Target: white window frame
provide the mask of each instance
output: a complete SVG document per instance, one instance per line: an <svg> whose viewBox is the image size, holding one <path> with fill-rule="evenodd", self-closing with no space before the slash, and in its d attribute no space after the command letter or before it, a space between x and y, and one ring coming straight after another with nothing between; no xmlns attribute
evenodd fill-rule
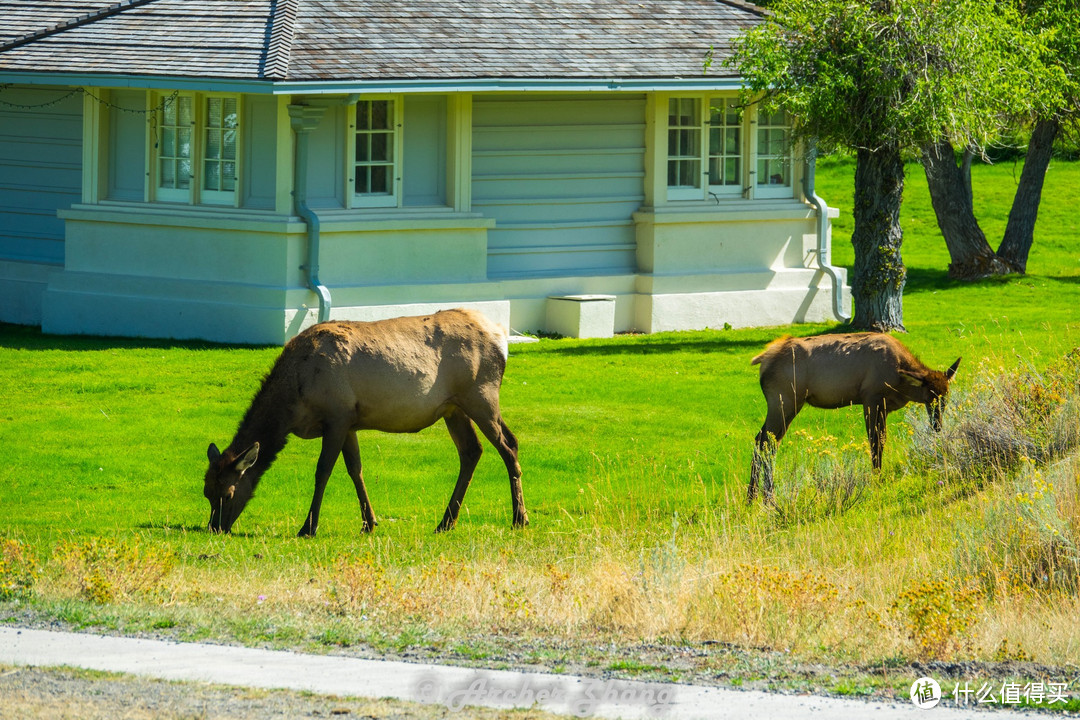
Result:
<svg viewBox="0 0 1080 720"><path fill-rule="evenodd" d="M694 185L666 185L667 201L704 201L710 198L737 198L746 195L749 184L748 172L751 162L748 140L749 131L748 113L740 110L738 120L735 124L723 122L718 125L713 124L713 108L720 108L720 118L726 120L726 112L737 99L734 95L676 95L667 97L665 111L667 151L664 157L664 176L669 184L672 177L672 163L692 163L698 166ZM737 183L711 185L710 167L713 160L718 159L722 162L730 158L737 159ZM672 108L683 102L696 102L696 117L690 122L673 122ZM736 132L736 152L728 151L724 142L726 132ZM713 148L713 129L719 130L720 148ZM691 133L697 138L696 148L684 138Z"/></svg>
<svg viewBox="0 0 1080 720"><path fill-rule="evenodd" d="M240 130L242 102L239 95L213 93L202 96L198 104L200 112L198 125L200 134L198 175L200 181L198 185L199 199L202 204L236 206L240 181L240 157L241 153ZM208 163L215 163L223 167L231 161L234 171L232 189L226 190L221 189L211 190L207 188L208 181L206 170ZM214 99L223 102L230 100L235 102L236 111L230 124L224 115L221 128L212 128L209 124L209 106ZM220 156L212 158L207 155L210 145L209 138L210 132L220 132L222 136L222 152ZM228 158L224 152L229 133L233 134L233 158Z"/></svg>
<svg viewBox="0 0 1080 720"><path fill-rule="evenodd" d="M704 173L707 138L702 119L703 98L692 96L675 96L668 98L665 116L667 120L667 150L665 158L665 176L667 180L667 200L693 200L704 199ZM691 185L672 184L673 163L676 167L674 175L680 175L679 166L689 165L689 171L694 181ZM683 122L683 103L694 103L689 121Z"/></svg>
<svg viewBox="0 0 1080 720"><path fill-rule="evenodd" d="M794 169L791 126L783 110L770 116L757 111L753 135L754 151L752 159L753 164L753 192L755 198L793 198ZM772 183L769 178L776 173L770 173L774 163L781 163L783 170L781 174L784 180L782 183ZM766 140L765 153L761 153L763 140ZM774 122L780 115L785 122ZM776 138L782 135L782 139L778 147ZM762 172L763 163L766 163L766 172ZM767 141L763 134L768 134Z"/></svg>
<svg viewBox="0 0 1080 720"><path fill-rule="evenodd" d="M148 133L148 201L180 204L237 207L239 203L242 172L242 140L240 136L242 125L242 98L239 94L186 92L180 93L150 92L151 110L157 111ZM233 190L210 190L205 188L205 167L207 162L223 162L222 158L206 158L208 125L207 114L210 99L233 99L236 103L236 116L232 130L236 133L234 166L235 170ZM180 132L183 128L177 116L177 126L163 126L164 114L161 110L163 103L173 98L186 100L191 103L192 113L190 125L189 151L186 157L189 162L188 188L170 188L161 186L162 177L161 166L163 147L167 130L171 128L176 131L178 142Z"/></svg>
<svg viewBox="0 0 1080 720"><path fill-rule="evenodd" d="M195 164L197 156L196 144L198 109L194 93L152 93L151 98L156 114L151 116L153 121L150 127L149 140L150 185L153 201L191 204L193 200ZM182 142L180 135L186 131L188 135L188 150L186 156L189 167L186 187L162 187L162 161L170 158L186 157L177 152L170 155L162 152L174 148ZM189 123L181 123L180 106L185 101L190 104L191 119ZM176 108L176 125L171 125L166 123L166 107ZM178 162L176 171L178 177L181 171ZM172 142L167 141L172 130Z"/></svg>
<svg viewBox="0 0 1080 720"><path fill-rule="evenodd" d="M715 196L742 197L747 190L747 168L749 161L746 139L747 131L746 112L738 104L740 100L736 97L708 97L705 110L706 132L706 161L705 174L708 179L708 192ZM735 182L712 183L712 168L714 160L721 164L723 173L728 162L735 159L736 169L732 178ZM735 149L731 150L728 142L730 132L735 134ZM714 147L714 131L719 133L718 147ZM733 112L737 120L733 123L727 122ZM714 117L719 117L720 122L714 122Z"/></svg>
<svg viewBox="0 0 1080 720"><path fill-rule="evenodd" d="M346 144L346 197L350 208L400 208L402 203L402 174L404 133L403 100L400 95L373 95L362 97L348 107L349 116ZM391 116L388 128L368 128L358 127L358 109L373 102L388 102ZM388 187L386 192L357 192L362 185L358 176L360 169L367 167L388 167ZM365 141L371 149L376 135L391 135L387 147L390 152L390 161L371 159L370 149L365 159L358 158L358 147L363 148Z"/></svg>

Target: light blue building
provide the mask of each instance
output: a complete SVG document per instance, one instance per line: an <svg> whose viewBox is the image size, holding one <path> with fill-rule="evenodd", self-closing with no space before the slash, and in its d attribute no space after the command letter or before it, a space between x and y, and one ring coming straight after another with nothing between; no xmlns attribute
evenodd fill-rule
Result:
<svg viewBox="0 0 1080 720"><path fill-rule="evenodd" d="M739 106L739 78L723 63L735 35L762 21L762 10L743 0L537 0L508 4L493 0L0 0L0 321L41 325L46 332L195 338L278 344L321 317L372 319L454 306L475 306L515 330L590 334L772 324L825 319L847 307L842 275L828 269L829 211L804 182L813 176L790 144L787 118Z"/></svg>

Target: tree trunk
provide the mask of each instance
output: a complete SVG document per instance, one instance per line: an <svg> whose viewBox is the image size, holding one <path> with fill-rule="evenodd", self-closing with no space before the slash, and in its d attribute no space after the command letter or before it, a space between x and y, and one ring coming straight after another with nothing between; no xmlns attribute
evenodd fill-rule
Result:
<svg viewBox="0 0 1080 720"><path fill-rule="evenodd" d="M1025 273L1027 260L1033 241L1033 237L1046 171L1051 159L1053 144L1060 128L1058 119L1038 120L1033 130L1020 180L1008 220L1003 240L997 254L1015 267L1018 272Z"/></svg>
<svg viewBox="0 0 1080 720"><path fill-rule="evenodd" d="M943 140L923 147L922 163L926 174L933 207L950 255L949 276L955 279L974 280L997 274L1006 274L1018 271L1011 264L1000 259L990 246L974 214L970 171L972 154L966 150L962 163L958 165L954 148L948 141Z"/></svg>
<svg viewBox="0 0 1080 720"><path fill-rule="evenodd" d="M855 309L853 324L856 328L876 331L903 330L902 296L906 272L901 256L902 233L899 218L904 181L904 169L899 147L893 146L878 151L858 150L855 176L854 221L852 240L855 254L852 279L852 293Z"/></svg>

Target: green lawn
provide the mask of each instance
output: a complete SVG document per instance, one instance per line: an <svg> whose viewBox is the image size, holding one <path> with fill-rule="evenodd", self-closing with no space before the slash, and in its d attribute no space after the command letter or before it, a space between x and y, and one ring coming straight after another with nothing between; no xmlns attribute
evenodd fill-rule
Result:
<svg viewBox="0 0 1080 720"><path fill-rule="evenodd" d="M9 590L0 615L18 621L31 612L73 624L130 630L167 629L181 637L220 637L285 646L468 647L484 656L489 633L538 642L714 641L791 651L794 657L853 667L916 660L925 652L912 637L913 610L904 615L902 593L914 590L952 603L970 580L954 568L957 539L1008 484L952 493L937 476L907 463L911 442L903 412L893 415L882 476L870 479L860 411L804 411L778 453L777 490L799 483L805 458L846 447L843 461L867 478L864 494L852 509L795 521L744 503L752 440L765 410L750 358L779 333L811 334L829 325L625 336L603 341L552 340L513 346L502 392L504 418L519 438L530 528L512 532L506 470L488 444L455 531L433 535L453 486L458 457L441 424L413 436L360 435L367 485L380 525L371 536L362 535L356 497L340 462L328 488L317 539L295 539L309 503L318 441L291 441L228 537L210 536L202 482L209 442L224 447L279 349L43 336L37 330L0 325L0 538L17 541L0 560L0 582L17 574L22 551L37 561L32 591ZM918 166L910 166L903 215L908 280L903 340L929 364L942 369L963 355L956 386L974 388L1001 370L1046 366L1080 345L1080 163L1055 162L1050 170L1028 275L966 286L946 279L947 258ZM991 660L1005 644L1049 665L1080 659L1080 630L1045 635L1079 610L1074 593L1021 593L981 598L973 620L948 637L937 654ZM993 246L1000 240L1019 167L975 167L976 207ZM850 267L852 163L826 160L819 173L819 193L842 212L834 227L834 260ZM919 589L930 579L945 579L947 590ZM720 654L706 661L713 670L728 668Z"/></svg>

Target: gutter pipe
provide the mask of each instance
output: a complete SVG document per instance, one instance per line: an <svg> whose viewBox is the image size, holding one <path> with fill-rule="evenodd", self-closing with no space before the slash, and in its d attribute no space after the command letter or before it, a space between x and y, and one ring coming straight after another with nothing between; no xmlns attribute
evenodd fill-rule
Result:
<svg viewBox="0 0 1080 720"><path fill-rule="evenodd" d="M318 322L324 322L329 319L332 303L330 291L319 279L320 244L321 223L318 215L307 205L307 172L309 139L311 131L315 129L325 111L324 107L297 105L288 105L291 124L296 136L294 164L294 188L293 192L295 212L304 220L307 228L308 247L307 264L302 268L306 270L308 279L307 287L317 295L319 304Z"/></svg>
<svg viewBox="0 0 1080 720"><path fill-rule="evenodd" d="M835 318L843 323L848 323L852 318L844 309L843 294L844 284L839 269L831 264L831 249L829 231L828 207L825 201L816 194L815 183L817 149L813 144L806 158L803 176L804 194L817 211L817 257L819 268L830 277L832 284L832 307Z"/></svg>

